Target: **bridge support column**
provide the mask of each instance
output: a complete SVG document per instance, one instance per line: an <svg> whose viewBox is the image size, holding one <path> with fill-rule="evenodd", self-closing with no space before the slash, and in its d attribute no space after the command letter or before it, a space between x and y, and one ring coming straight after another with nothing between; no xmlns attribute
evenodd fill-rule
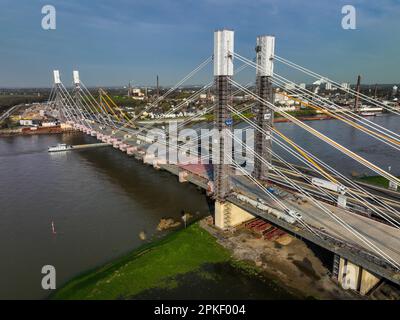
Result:
<svg viewBox="0 0 400 320"><path fill-rule="evenodd" d="M257 37L256 54L257 71L256 72L256 93L261 98L271 103L274 102L271 78L273 75L273 63L274 51L275 37L264 35ZM255 111L256 115L256 122L259 127L263 129L264 133L257 130L255 133L255 152L261 156L268 163L272 163L271 151L272 145L271 132L269 128L273 126L273 122L274 114L273 110L261 102L257 102ZM255 178L261 180L267 180L268 165L264 162L257 158L255 158L254 175Z"/></svg>
<svg viewBox="0 0 400 320"><path fill-rule="evenodd" d="M180 170L178 173L178 178L180 183L183 183L189 181L187 180L188 176L188 172L183 170Z"/></svg>
<svg viewBox="0 0 400 320"><path fill-rule="evenodd" d="M218 133L217 141L212 141L219 146L218 155L213 154L214 170L214 181L215 189L214 193L217 201L224 201L229 191L230 167L230 163L227 159L228 155L232 155L231 148L231 144L227 143L228 139L231 141L231 137L226 133L231 130L231 123L232 117L231 112L227 109L232 100L231 84L229 80L233 75L233 61L234 39L234 32L226 29L215 31L214 36L214 73L216 94L217 102L214 109L214 127Z"/></svg>
<svg viewBox="0 0 400 320"><path fill-rule="evenodd" d="M225 30L218 30L214 32L214 73L216 94L217 102L214 111L214 127L218 133L218 137L213 139L213 144L218 145L217 154L213 154L214 197L216 201L215 210L215 219L216 225L224 229L230 224L229 217L229 213L230 205L225 204L226 197L230 191L230 180L231 170L229 156L232 156L232 144L227 142L232 140L227 131L231 131L232 121L231 113L228 109L228 105L231 103L232 97L230 79L233 75L234 31L223 29Z"/></svg>
<svg viewBox="0 0 400 320"><path fill-rule="evenodd" d="M214 167L215 198L223 202L230 190L230 177L232 170L230 166L229 156L233 156L231 151L232 147L231 138L227 132L232 130L227 124L232 114L228 111L227 106L231 97L231 83L229 83L227 76L217 76L215 80L216 83L217 99L216 109L214 110L215 120L215 126L218 131L218 136L212 139L219 139L212 142L218 145L217 155L213 155Z"/></svg>
<svg viewBox="0 0 400 320"><path fill-rule="evenodd" d="M337 275L337 279L342 288L346 289L350 289L356 291L362 295L366 295L379 283L381 279L367 270L357 265L342 257L340 257L338 271Z"/></svg>
<svg viewBox="0 0 400 320"><path fill-rule="evenodd" d="M60 74L59 70L53 70L54 82L55 87L56 91L55 102L55 107L56 109L59 113L59 118L60 122L65 123L67 122L67 118L66 111L63 107L62 109L63 101L63 99L61 93L62 88L61 87L61 83Z"/></svg>
<svg viewBox="0 0 400 320"><path fill-rule="evenodd" d="M227 201L223 202L217 201L215 203L215 209L214 224L219 228L224 230L229 228L234 227L244 222L254 218L254 216L241 208Z"/></svg>
<svg viewBox="0 0 400 320"><path fill-rule="evenodd" d="M152 165L154 160L154 154L150 153L146 153L143 157L143 162L144 164L148 164Z"/></svg>

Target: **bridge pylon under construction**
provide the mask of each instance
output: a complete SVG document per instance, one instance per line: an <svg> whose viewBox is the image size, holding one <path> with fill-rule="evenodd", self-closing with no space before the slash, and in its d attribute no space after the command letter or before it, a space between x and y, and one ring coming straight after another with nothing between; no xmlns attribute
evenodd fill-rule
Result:
<svg viewBox="0 0 400 320"><path fill-rule="evenodd" d="M234 31L223 29L214 32L214 77L216 97L216 103L214 109L214 125L217 135L212 142L218 144L218 155L213 154L213 165L214 187L215 209L214 220L217 227L224 229L234 226L253 217L253 216L231 203L226 201L231 189L230 181L233 170L231 166L232 148L232 139L231 137L233 122L232 114L227 107L232 104L232 86L230 80L233 74Z"/></svg>

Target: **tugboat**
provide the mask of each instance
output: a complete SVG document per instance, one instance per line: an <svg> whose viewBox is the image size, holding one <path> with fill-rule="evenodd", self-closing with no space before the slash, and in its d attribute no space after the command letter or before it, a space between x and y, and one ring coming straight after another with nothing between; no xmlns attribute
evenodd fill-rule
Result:
<svg viewBox="0 0 400 320"><path fill-rule="evenodd" d="M74 148L72 147L74 146L72 146L65 144L57 144L57 146L52 146L48 148L48 152L55 152L68 151Z"/></svg>

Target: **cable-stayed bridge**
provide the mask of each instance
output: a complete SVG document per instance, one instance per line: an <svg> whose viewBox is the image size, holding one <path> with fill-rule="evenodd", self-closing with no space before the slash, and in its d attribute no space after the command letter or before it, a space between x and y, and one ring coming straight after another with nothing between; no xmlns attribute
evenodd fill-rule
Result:
<svg viewBox="0 0 400 320"><path fill-rule="evenodd" d="M365 294L378 283L382 277L400 285L400 204L395 200L372 192L364 188L282 133L273 124L274 114L279 114L331 147L388 180L392 186L400 185L400 179L275 105L273 96L276 89L291 99L345 123L364 133L398 152L400 148L400 135L360 115L356 109L346 109L330 100L294 83L288 79L274 72L274 64L281 63L316 79L323 79L334 87L391 113L399 115L399 111L355 90L344 88L339 83L275 54L275 38L271 36L259 36L256 41L256 60L245 57L234 51L234 32L230 30L219 30L214 33L214 52L174 86L145 107L141 112L132 117L118 107L107 93L101 89L97 100L81 80L77 71L73 72L74 88L70 91L63 85L58 71L54 71L54 85L48 104L58 110L62 121L85 133L110 144L115 148L159 169L166 170L178 176L180 182L191 182L206 190L209 196L215 199L214 224L225 231L255 216L259 216L288 231L335 253L332 275L344 286ZM217 101L205 111L214 113L213 131L189 130L195 115L167 128L155 127L149 124L137 124L143 112L149 112L174 91L210 63L214 66L214 79L181 103L170 109L164 116L177 112L212 87ZM255 90L234 80L234 75L247 67L255 68ZM244 106L233 104L233 96L240 92L251 98L252 103ZM289 162L277 152L276 147L302 163L302 167ZM238 133L233 126L238 122L245 124L245 130ZM256 116L252 119L243 114L252 108ZM241 67L234 69L234 61L242 62Z"/></svg>

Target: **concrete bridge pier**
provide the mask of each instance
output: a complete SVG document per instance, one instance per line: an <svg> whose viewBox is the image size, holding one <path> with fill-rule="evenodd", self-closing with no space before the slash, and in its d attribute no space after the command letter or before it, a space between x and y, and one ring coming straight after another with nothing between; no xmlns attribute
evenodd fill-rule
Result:
<svg viewBox="0 0 400 320"><path fill-rule="evenodd" d="M188 172L184 170L179 170L178 175L179 182L182 183L189 181L187 180L188 176Z"/></svg>
<svg viewBox="0 0 400 320"><path fill-rule="evenodd" d="M234 227L246 221L253 219L256 216L254 216L241 208L227 201L223 202L219 201L215 201L215 206L214 225L223 230L229 229L230 227Z"/></svg>
<svg viewBox="0 0 400 320"><path fill-rule="evenodd" d="M367 270L362 267L357 265L345 258L335 255L334 262L334 275L338 282L340 286L346 290L350 289L356 291L361 295L365 295L369 293L380 282L381 278L373 274Z"/></svg>

